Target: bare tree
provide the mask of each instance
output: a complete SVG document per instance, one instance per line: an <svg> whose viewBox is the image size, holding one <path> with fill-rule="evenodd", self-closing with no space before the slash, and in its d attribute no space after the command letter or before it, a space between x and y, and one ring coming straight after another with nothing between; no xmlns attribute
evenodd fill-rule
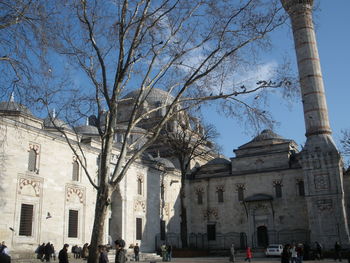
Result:
<svg viewBox="0 0 350 263"><path fill-rule="evenodd" d="M96 113L101 146L99 174L98 184L94 180L94 175L89 172L83 146L74 144L63 128L56 127L62 133L84 170L89 180L97 192L94 223L88 263L96 263L98 259L97 246L102 243L104 226L112 195L118 188L120 183L135 160L154 143L168 121L183 112L192 109L198 109L202 103L220 100L226 102L223 106L226 112L239 117L243 114L266 123L270 120L268 112L262 109L259 103L268 89L275 89L290 83L283 77L275 81L267 80L260 80L253 86L241 84L242 80L235 81L238 68L242 65L254 64L256 61L252 55L269 45L268 34L283 23L286 19L277 1L257 0L231 1L193 0L170 0L154 1L148 0L130 1L71 0L46 3L55 11L45 26L45 32L49 33L45 45L48 70L43 76L46 90L36 97L49 109L53 105L69 124L75 125L84 117ZM161 117L136 141L129 140L134 129L160 110L164 111ZM117 162L111 165L115 133L120 124L126 125L123 143L120 147ZM162 89L167 95L166 102L148 109L147 99L155 89ZM120 110L123 105L131 105L126 117ZM62 79L71 78L73 85L63 85ZM134 97L124 97L131 90L136 90ZM187 171L184 159L182 171Z"/></svg>
<svg viewBox="0 0 350 263"><path fill-rule="evenodd" d="M46 1L36 0L5 0L0 2L0 70L1 74L0 85L1 94L0 97L4 97L8 98L11 93L15 92L21 100L25 100L27 105L29 101L33 101L39 93L39 89L38 80L46 74L50 74L50 68L46 62L47 40L46 27L52 11Z"/></svg>
<svg viewBox="0 0 350 263"><path fill-rule="evenodd" d="M350 131L349 129L345 129L341 131L341 136L340 141L341 147L341 151L343 154L343 155L347 157L347 165L349 165L348 155L349 157L350 155Z"/></svg>
<svg viewBox="0 0 350 263"><path fill-rule="evenodd" d="M198 119L188 116L185 120L175 125L173 125L171 130L167 129L164 131L163 144L168 147L168 152L169 156L175 157L180 169L181 174L180 197L180 210L181 224L180 226L182 247L188 247L187 215L187 211L185 203L186 192L185 191L185 183L187 176L191 169L194 161L207 160L212 158L218 154L218 146L212 141L218 137L218 133L213 125L208 125L202 126Z"/></svg>

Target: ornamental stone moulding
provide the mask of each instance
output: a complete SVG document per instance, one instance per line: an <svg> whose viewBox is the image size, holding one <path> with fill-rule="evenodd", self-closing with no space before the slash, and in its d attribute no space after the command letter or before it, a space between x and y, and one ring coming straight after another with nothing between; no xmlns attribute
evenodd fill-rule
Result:
<svg viewBox="0 0 350 263"><path fill-rule="evenodd" d="M36 197L39 197L40 195L40 191L41 183L40 181L28 178L20 178L19 183L19 192L17 193L21 194L22 193L22 189L26 186L29 185L33 187L35 194Z"/></svg>
<svg viewBox="0 0 350 263"><path fill-rule="evenodd" d="M71 201L71 198L73 194L77 195L78 199L79 197L79 202L82 204L84 204L84 189L78 187L72 186L68 186L66 189L66 200L67 202Z"/></svg>

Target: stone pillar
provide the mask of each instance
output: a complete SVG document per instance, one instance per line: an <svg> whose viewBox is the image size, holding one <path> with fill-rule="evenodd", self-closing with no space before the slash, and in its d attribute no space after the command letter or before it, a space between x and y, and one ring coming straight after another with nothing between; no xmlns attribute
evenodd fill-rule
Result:
<svg viewBox="0 0 350 263"><path fill-rule="evenodd" d="M345 246L349 246L349 234L344 202L342 162L341 157L332 139L323 81L314 28L312 18L312 14L313 0L281 0L282 5L291 18L300 82L303 106L307 140L305 146L300 154L300 160L304 173L304 177L306 189L306 199L308 210L311 235L311 242L319 241L327 248L333 248L336 241L340 241Z"/></svg>

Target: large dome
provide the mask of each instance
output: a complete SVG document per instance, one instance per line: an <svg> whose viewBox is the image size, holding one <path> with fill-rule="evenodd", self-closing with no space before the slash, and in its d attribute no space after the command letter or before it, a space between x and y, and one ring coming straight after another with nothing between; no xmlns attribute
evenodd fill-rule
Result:
<svg viewBox="0 0 350 263"><path fill-rule="evenodd" d="M251 141L254 142L266 140L277 139L281 140L285 139L279 135L275 133L271 130L269 129L265 129L257 136Z"/></svg>
<svg viewBox="0 0 350 263"><path fill-rule="evenodd" d="M164 103L169 104L173 101L174 97L169 93L166 91L159 89L153 88L147 95L147 91L144 96L146 96L146 101L151 104L155 104L160 102ZM136 99L139 94L140 90L140 88L129 93L125 96L122 98L125 99L129 98Z"/></svg>
<svg viewBox="0 0 350 263"><path fill-rule="evenodd" d="M8 101L10 102L0 102L0 111L15 111L23 113L29 115L33 115L29 109L22 105L13 101Z"/></svg>

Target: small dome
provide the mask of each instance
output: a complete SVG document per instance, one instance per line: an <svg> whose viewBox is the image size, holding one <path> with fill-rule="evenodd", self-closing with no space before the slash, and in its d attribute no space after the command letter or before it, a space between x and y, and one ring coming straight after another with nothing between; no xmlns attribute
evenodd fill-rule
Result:
<svg viewBox="0 0 350 263"><path fill-rule="evenodd" d="M52 120L49 118L51 117L48 117L44 119L44 127L47 128L54 128L58 127L59 128L70 129L70 126L63 121L59 119L55 118L52 123Z"/></svg>
<svg viewBox="0 0 350 263"><path fill-rule="evenodd" d="M224 158L217 158L213 159L206 163L206 165L216 165L221 164L230 165L231 163L230 161Z"/></svg>
<svg viewBox="0 0 350 263"><path fill-rule="evenodd" d="M14 111L21 112L28 115L33 115L29 109L22 105L13 101L8 101L10 102L0 102L0 111Z"/></svg>
<svg viewBox="0 0 350 263"><path fill-rule="evenodd" d="M83 126L75 127L75 131L78 133L86 135L99 135L98 128L94 126L88 125Z"/></svg>
<svg viewBox="0 0 350 263"><path fill-rule="evenodd" d="M169 160L165 158L157 157L152 159L154 160L154 161L163 165L167 168L175 169L175 167L173 163Z"/></svg>
<svg viewBox="0 0 350 263"><path fill-rule="evenodd" d="M253 142L266 140L277 139L283 139L281 140L285 139L279 135L275 133L271 130L270 129L266 129L264 130L257 136L251 141Z"/></svg>
<svg viewBox="0 0 350 263"><path fill-rule="evenodd" d="M148 96L147 93L143 96L146 96L147 95L146 101L151 104L155 104L161 102L167 102L167 104L169 104L173 101L174 97L166 91L159 89L153 88L148 94ZM125 96L124 95L123 99L131 98L136 99L139 94L140 90L140 88L129 93Z"/></svg>

